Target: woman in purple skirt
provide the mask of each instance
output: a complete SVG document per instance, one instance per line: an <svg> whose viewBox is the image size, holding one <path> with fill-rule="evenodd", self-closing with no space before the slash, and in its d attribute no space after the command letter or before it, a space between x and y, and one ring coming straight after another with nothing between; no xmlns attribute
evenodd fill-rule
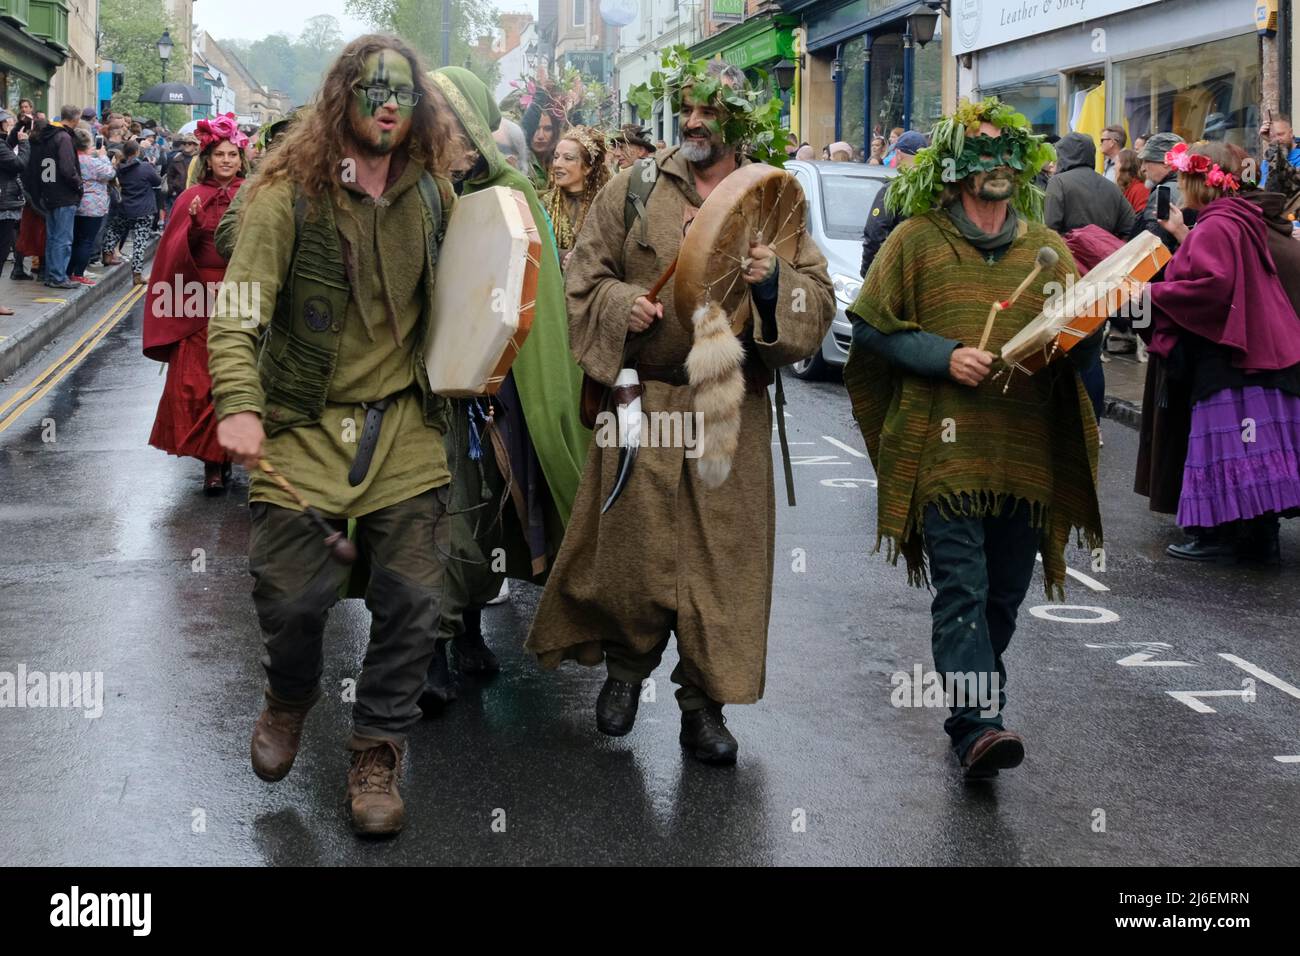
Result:
<svg viewBox="0 0 1300 956"><path fill-rule="evenodd" d="M1269 227L1259 205L1242 198L1240 154L1219 143L1202 143L1190 148L1183 145L1166 155L1167 164L1177 169L1185 207L1198 210L1195 228L1188 230L1177 207L1162 224L1181 243L1161 282L1150 287L1153 310L1150 350L1163 358L1190 389L1193 411L1177 521L1194 539L1187 545L1170 545L1169 552L1176 557L1206 561L1230 552L1242 560L1278 562L1278 517L1300 515L1300 319L1279 278L1279 270L1269 246Z"/></svg>

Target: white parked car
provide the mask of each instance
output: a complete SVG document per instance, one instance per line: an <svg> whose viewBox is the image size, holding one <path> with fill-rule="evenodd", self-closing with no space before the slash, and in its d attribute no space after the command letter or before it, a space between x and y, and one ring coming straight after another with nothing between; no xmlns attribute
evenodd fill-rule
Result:
<svg viewBox="0 0 1300 956"><path fill-rule="evenodd" d="M819 352L789 367L796 377L810 379L822 377L832 368L841 368L846 363L851 336L851 327L845 311L855 300L863 282L860 276L863 231L877 193L896 172L888 167L845 162L807 161L788 161L784 168L794 174L802 187L807 201L808 232L826 257L835 292L837 312Z"/></svg>

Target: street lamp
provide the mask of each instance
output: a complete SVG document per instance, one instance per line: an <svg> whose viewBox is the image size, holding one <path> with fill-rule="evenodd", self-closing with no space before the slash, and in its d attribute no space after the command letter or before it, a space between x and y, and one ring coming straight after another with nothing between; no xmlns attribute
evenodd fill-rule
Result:
<svg viewBox="0 0 1300 956"><path fill-rule="evenodd" d="M912 38L916 44L923 47L934 39L942 4L924 0L917 3L906 12L906 19Z"/></svg>
<svg viewBox="0 0 1300 956"><path fill-rule="evenodd" d="M162 82L166 83L166 76L167 64L173 52L173 43L170 37L168 29L164 31L157 43L157 49L162 65Z"/></svg>
<svg viewBox="0 0 1300 956"><path fill-rule="evenodd" d="M780 92L789 92L793 85L797 67L795 63L787 59L783 59L772 67L772 72Z"/></svg>

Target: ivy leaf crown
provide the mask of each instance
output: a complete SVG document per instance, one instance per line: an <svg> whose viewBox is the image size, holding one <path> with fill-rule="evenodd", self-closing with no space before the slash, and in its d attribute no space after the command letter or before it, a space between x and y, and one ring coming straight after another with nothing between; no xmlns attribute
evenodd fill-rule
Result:
<svg viewBox="0 0 1300 956"><path fill-rule="evenodd" d="M661 69L653 72L648 83L638 84L630 89L628 99L642 117L652 115L655 103L667 97L674 112L681 113L684 90L690 89L695 101L706 101L720 109L722 138L756 161L780 167L784 165L790 133L781 125L782 100L771 92L766 72L757 69L759 84L736 88L723 84L719 77L708 74L709 61L692 57L687 46L677 45L662 52Z"/></svg>
<svg viewBox="0 0 1300 956"><path fill-rule="evenodd" d="M966 148L968 139L985 145L988 138L978 133L981 123L988 122L1000 128L999 158L1016 171L1018 188L1011 202L1018 213L1035 222L1043 219L1044 191L1033 182L1045 166L1056 158L1056 152L1043 136L1034 134L1029 120L1011 106L992 97L976 104L963 99L954 114L939 120L930 134L930 146L919 150L912 166L901 170L890 186L886 198L886 207L892 212L908 216L921 215L938 206L945 186L956 183L980 168L979 151Z"/></svg>

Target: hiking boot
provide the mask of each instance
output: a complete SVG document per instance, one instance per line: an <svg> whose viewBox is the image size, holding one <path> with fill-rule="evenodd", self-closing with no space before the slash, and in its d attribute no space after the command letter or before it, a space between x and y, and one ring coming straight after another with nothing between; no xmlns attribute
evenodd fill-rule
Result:
<svg viewBox="0 0 1300 956"><path fill-rule="evenodd" d="M255 724L250 745L252 767L257 776L267 782L275 782L285 777L293 765L298 751L305 719L316 698L303 702L289 702L277 699L268 688L265 693L266 705Z"/></svg>
<svg viewBox="0 0 1300 956"><path fill-rule="evenodd" d="M403 749L394 741L386 739L362 738L354 735L349 745L352 755L348 775L347 796L353 831L360 836L387 836L400 832L404 824L404 807L398 787Z"/></svg>

